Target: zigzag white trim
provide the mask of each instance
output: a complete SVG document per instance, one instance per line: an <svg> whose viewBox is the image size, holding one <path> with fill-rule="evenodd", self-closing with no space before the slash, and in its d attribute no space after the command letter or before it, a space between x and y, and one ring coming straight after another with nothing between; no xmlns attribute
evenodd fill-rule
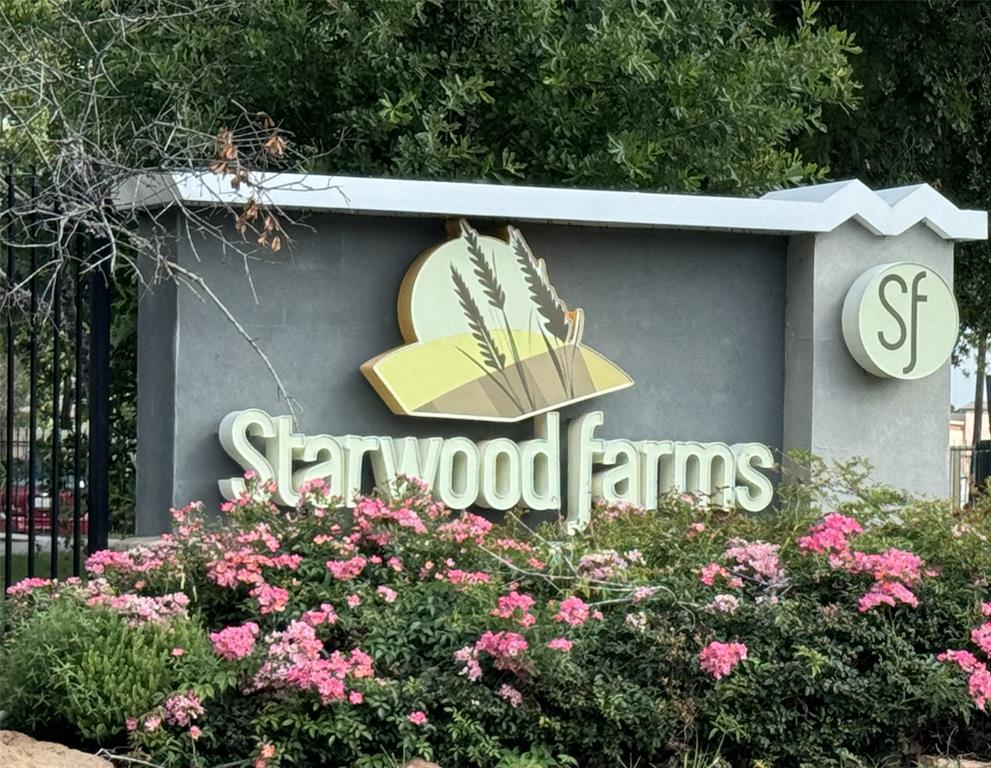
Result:
<svg viewBox="0 0 991 768"><path fill-rule="evenodd" d="M787 234L828 232L853 219L877 235L896 236L921 222L946 240L982 240L988 237L988 219L986 211L961 210L927 184L872 191L856 179L769 193L760 199L412 180L292 174L257 174L253 180L264 202L284 209L313 210L384 215L461 217L517 221L550 222L579 225L713 230ZM247 200L248 188L232 189L228 181L206 171L138 176L119 188L114 201L122 206L161 207L180 202L189 205L235 204Z"/></svg>
<svg viewBox="0 0 991 768"><path fill-rule="evenodd" d="M815 202L825 229L818 231L829 231L852 218L877 235L896 236L920 223L924 223L942 238L952 240L975 240L988 239L988 216L984 211L961 210L927 184L921 184L874 191L859 181L851 180L769 193L761 199L769 200Z"/></svg>

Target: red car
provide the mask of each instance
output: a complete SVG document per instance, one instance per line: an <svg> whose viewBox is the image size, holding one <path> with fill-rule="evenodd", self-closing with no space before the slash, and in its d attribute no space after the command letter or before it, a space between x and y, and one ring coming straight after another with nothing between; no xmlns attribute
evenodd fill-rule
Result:
<svg viewBox="0 0 991 768"><path fill-rule="evenodd" d="M17 533L28 533L28 486L25 482L12 485L12 512L11 516L12 530ZM37 490L35 496L35 512L34 517L36 533L51 533L51 514L52 498L47 491ZM73 530L72 514L74 499L72 489L62 489L60 493L59 530L62 535L70 535ZM6 488L0 485L0 521L3 521L6 499ZM87 533L88 529L87 515L83 511L80 527L81 533Z"/></svg>

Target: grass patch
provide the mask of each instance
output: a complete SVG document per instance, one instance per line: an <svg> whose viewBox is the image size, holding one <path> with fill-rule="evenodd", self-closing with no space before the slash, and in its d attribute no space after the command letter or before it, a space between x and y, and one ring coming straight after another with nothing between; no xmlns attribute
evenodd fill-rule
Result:
<svg viewBox="0 0 991 768"><path fill-rule="evenodd" d="M11 559L12 573L12 582L18 581L28 576L28 558L27 553L18 553L13 555ZM60 550L58 554L58 572L60 580L72 576L73 555L71 550ZM49 551L41 551L36 554L35 561L35 576L47 578L50 574L51 559ZM0 580L4 572L5 560L0 550Z"/></svg>

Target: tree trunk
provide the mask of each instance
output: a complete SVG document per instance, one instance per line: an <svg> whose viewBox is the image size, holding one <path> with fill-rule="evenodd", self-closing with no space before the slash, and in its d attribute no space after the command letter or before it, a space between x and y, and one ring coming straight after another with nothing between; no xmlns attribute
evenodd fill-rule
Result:
<svg viewBox="0 0 991 768"><path fill-rule="evenodd" d="M61 385L60 419L63 429L70 429L72 425L72 408L74 401L74 378L72 373L66 373L63 378Z"/></svg>
<svg viewBox="0 0 991 768"><path fill-rule="evenodd" d="M991 420L991 376L989 376L987 370L985 370L985 391L986 389L985 405L989 412L988 416ZM983 439L983 419L982 419L979 433L980 439Z"/></svg>
<svg viewBox="0 0 991 768"><path fill-rule="evenodd" d="M977 367L975 381L974 422L972 443L975 448L982 435L984 404L986 359L987 355L987 337L981 336L978 343L977 356Z"/></svg>
<svg viewBox="0 0 991 768"><path fill-rule="evenodd" d="M969 480L971 491L970 495L972 503L977 498L979 491L977 484L977 446L982 436L985 389L988 385L986 379L987 337L982 335L979 339L977 350L977 363L975 379L974 420L972 438L972 448L970 456L970 475Z"/></svg>

